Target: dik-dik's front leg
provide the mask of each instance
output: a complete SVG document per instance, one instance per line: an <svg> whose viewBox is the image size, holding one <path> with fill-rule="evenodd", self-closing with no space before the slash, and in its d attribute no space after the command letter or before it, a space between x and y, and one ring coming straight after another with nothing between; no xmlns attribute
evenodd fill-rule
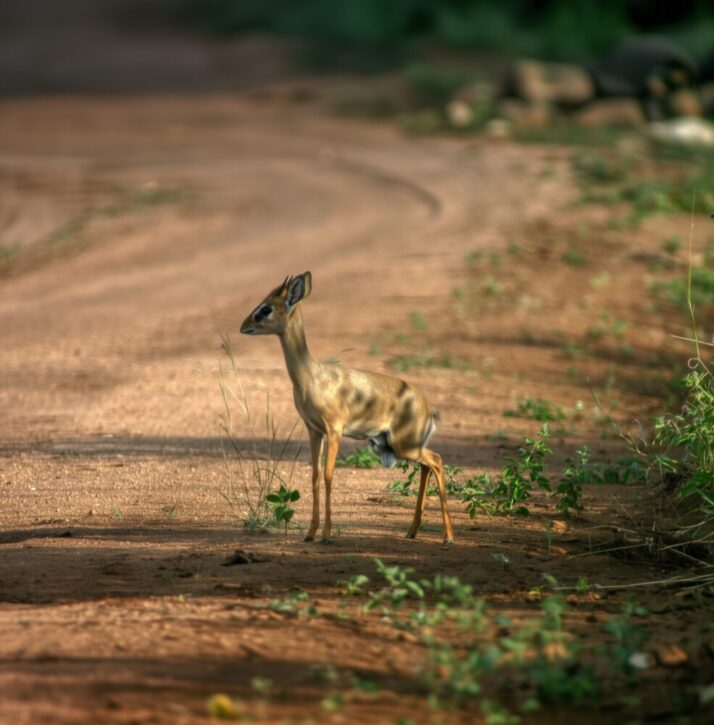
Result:
<svg viewBox="0 0 714 725"><path fill-rule="evenodd" d="M327 437L327 448L324 475L325 481L325 521L322 533L322 543L329 543L331 532L331 491L332 481L336 458L338 454L341 432L336 430L328 430Z"/></svg>
<svg viewBox="0 0 714 725"><path fill-rule="evenodd" d="M305 537L305 541L312 541L319 526L320 520L320 508L319 504L320 494L320 461L322 450L324 436L308 427L311 453L312 471L312 516L310 526Z"/></svg>

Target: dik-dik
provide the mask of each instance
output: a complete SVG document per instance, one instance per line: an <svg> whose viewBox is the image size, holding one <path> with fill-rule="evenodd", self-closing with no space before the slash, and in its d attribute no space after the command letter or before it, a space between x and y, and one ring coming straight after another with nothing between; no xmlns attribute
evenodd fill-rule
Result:
<svg viewBox="0 0 714 725"><path fill-rule="evenodd" d="M241 334L276 334L280 339L288 372L293 384L295 405L309 433L312 464L312 518L305 540L313 541L320 522L319 468L324 439L328 438L324 473L325 489L325 517L321 541L329 543L331 532L331 487L341 436L367 441L385 466L394 466L399 459L420 463L420 483L414 516L406 537L414 538L419 530L426 501L427 483L430 475L434 475L438 488L443 520L445 544L453 542L453 530L447 507L442 457L425 446L435 430L438 413L429 403L420 389L394 376L349 368L337 363L322 363L312 358L307 348L300 302L310 295L312 285L310 271L295 277L290 277L266 296L241 325Z"/></svg>

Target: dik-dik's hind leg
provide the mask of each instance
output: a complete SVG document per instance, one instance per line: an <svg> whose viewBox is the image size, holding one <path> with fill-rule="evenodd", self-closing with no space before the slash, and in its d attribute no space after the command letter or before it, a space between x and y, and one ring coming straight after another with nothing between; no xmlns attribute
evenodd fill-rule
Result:
<svg viewBox="0 0 714 725"><path fill-rule="evenodd" d="M310 526L305 537L305 541L312 541L319 526L320 520L320 507L319 503L320 495L320 460L324 436L320 433L308 428L311 452L312 470L312 516Z"/></svg>
<svg viewBox="0 0 714 725"><path fill-rule="evenodd" d="M431 472L428 466L422 463L420 466L420 483L413 520L405 538L415 538L418 531L421 525L422 518L426 503L428 479Z"/></svg>
<svg viewBox="0 0 714 725"><path fill-rule="evenodd" d="M433 474L437 482L442 512L444 531L444 543L453 543L453 530L447 506L443 462L441 456L433 451L423 448L421 454L420 463L425 464Z"/></svg>

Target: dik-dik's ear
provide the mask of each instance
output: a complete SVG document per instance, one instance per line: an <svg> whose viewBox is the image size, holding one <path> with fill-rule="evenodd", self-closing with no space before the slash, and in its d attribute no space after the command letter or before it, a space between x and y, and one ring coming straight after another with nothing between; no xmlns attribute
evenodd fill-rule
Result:
<svg viewBox="0 0 714 725"><path fill-rule="evenodd" d="M290 309L303 299L307 298L310 294L311 290L311 273L308 271L292 279L288 284L287 292L285 302L285 306Z"/></svg>

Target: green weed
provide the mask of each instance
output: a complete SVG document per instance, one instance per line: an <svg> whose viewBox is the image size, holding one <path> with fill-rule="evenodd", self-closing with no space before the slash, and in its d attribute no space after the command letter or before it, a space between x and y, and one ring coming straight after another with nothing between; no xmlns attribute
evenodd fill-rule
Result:
<svg viewBox="0 0 714 725"><path fill-rule="evenodd" d="M407 599L423 599L425 595L424 587L419 583L409 578L414 571L412 567L387 566L380 559L375 559L375 564L378 572L386 580L387 585L371 595L365 607L367 611L377 607L386 615L392 614L393 610L399 609Z"/></svg>
<svg viewBox="0 0 714 725"><path fill-rule="evenodd" d="M627 176L627 170L622 161L606 158L602 154L588 153L577 153L572 160L573 171L581 182L600 185L609 185L622 180Z"/></svg>
<svg viewBox="0 0 714 725"><path fill-rule="evenodd" d="M224 413L221 423L221 446L228 484L218 492L248 531L259 532L272 529L281 524L286 524L292 517L289 504L296 492L292 490L291 483L300 450L298 445L291 460L286 458L287 449L291 443L297 420L284 440L280 441L277 427L272 416L269 396L266 397L266 408L264 421L267 450L263 450L259 435L232 351L229 338L222 336L222 349L228 359L232 383L224 369L219 363L219 383L224 405ZM232 432L235 410L245 417L249 430L248 451L244 450ZM274 495L276 487L286 492L287 500L275 501L267 497ZM279 509L283 519L276 521L275 514ZM234 455L233 460L229 456L229 449Z"/></svg>
<svg viewBox="0 0 714 725"><path fill-rule="evenodd" d="M286 535L288 526L295 512L291 505L300 499L300 494L298 490L289 488L284 484L281 483L278 490L265 496L268 507L272 513L274 521L278 525L283 524Z"/></svg>
<svg viewBox="0 0 714 725"><path fill-rule="evenodd" d="M439 574L431 579L417 577L413 568L387 564L374 559L378 577L368 593L369 577L361 575L342 591L346 597L364 596L360 617L373 612L397 630L408 631L424 652L425 660L420 676L431 709L436 712L447 707L479 705L488 722L501 723L517 722L516 709L525 714L546 705L591 706L599 701L604 684L629 683L635 674L631 663L646 641L647 633L634 619L646 616L647 610L629 601L617 616L610 618L605 626L607 641L602 647L588 647L583 640L583 630L568 630L568 606L557 582L551 575L544 575L552 593L543 593L538 587L539 611L518 622L498 612L489 612L483 598L477 596L472 586L453 576ZM504 702L484 696L495 684L512 682L516 677L524 691L520 703L511 697L507 709ZM601 684L596 677L593 664L599 660L618 663L618 669ZM378 692L380 684L353 680L352 687L361 691ZM576 590L582 594L589 590L587 580L580 576ZM340 685L340 675L330 668L330 684Z"/></svg>
<svg viewBox="0 0 714 725"><path fill-rule="evenodd" d="M590 451L587 446L583 446L577 450L575 459L566 458L567 467L566 474L573 484L579 486L586 484L619 484L623 485L642 484L648 482L648 469L641 459L636 457L621 458L610 464L590 460Z"/></svg>
<svg viewBox="0 0 714 725"><path fill-rule="evenodd" d="M321 701L321 705L322 709L329 713L338 711L345 703L344 697L339 691L331 693Z"/></svg>
<svg viewBox="0 0 714 725"><path fill-rule="evenodd" d="M575 343L570 342L565 344L563 348L563 352L566 357L570 359L581 359L585 356L585 352L581 346Z"/></svg>
<svg viewBox="0 0 714 725"><path fill-rule="evenodd" d="M675 527L676 535L684 545L693 540L711 544L714 524L714 376L709 362L704 359L702 349L710 343L699 340L695 315L696 302L702 291L697 285L697 269L691 265L691 236L690 238L690 263L687 283L682 285L691 324L695 355L689 362L690 372L684 377L685 399L680 411L658 416L654 422L654 436L651 442L641 433L638 439L629 436L630 446L654 467L678 497L694 503L695 509L689 514L693 522ZM708 283L711 277L705 276Z"/></svg>
<svg viewBox="0 0 714 725"><path fill-rule="evenodd" d="M550 492L552 487L544 472L544 457L552 452L547 443L550 434L546 423L535 439L526 437L516 456L508 457L500 475L493 483L486 473L471 480L470 484L463 487L462 500L466 505L467 510L472 519L479 512L527 515L529 510L525 503L531 496L533 489L537 487Z"/></svg>
<svg viewBox="0 0 714 725"><path fill-rule="evenodd" d="M565 419L565 414L562 408L556 404L540 397L538 398L527 398L518 405L515 411L511 410L504 412L504 417L521 417L542 422L559 422Z"/></svg>
<svg viewBox="0 0 714 725"><path fill-rule="evenodd" d="M634 458L621 459L612 465L591 461L589 449L585 446L578 449L575 458L566 458L566 468L555 489L545 471L545 457L553 453L546 443L550 434L546 423L535 439L525 438L516 456L508 457L499 476L492 480L488 474L481 474L467 480L456 490L470 517L475 518L479 513L492 514L529 514L527 502L535 488L540 488L556 499L555 509L567 516L582 510L582 486L587 483L617 483L626 484L646 482L648 477L647 467L639 460ZM551 542L551 531L547 527L546 538L549 551Z"/></svg>
<svg viewBox="0 0 714 725"><path fill-rule="evenodd" d="M677 235L676 236L670 237L664 240L662 244L662 250L666 253L670 255L675 255L681 250L682 244L682 240L681 236Z"/></svg>
<svg viewBox="0 0 714 725"><path fill-rule="evenodd" d="M657 300L666 302L682 310L687 310L689 306L689 297L695 306L709 306L714 305L714 269L704 267L692 268L691 277L691 288L685 280L674 279L653 283L650 287L650 291Z"/></svg>
<svg viewBox="0 0 714 725"><path fill-rule="evenodd" d="M405 473L409 471L408 475L404 478L395 480L388 485L389 490L404 496L417 494L416 487L412 487L418 477L420 469L419 464L411 464L406 461L400 461L398 467ZM444 467L446 493L450 495L457 495L461 493L465 484L461 483L458 479L459 474L463 473L463 469L447 463ZM434 495L438 493L436 485L430 484L427 489L427 495Z"/></svg>
<svg viewBox="0 0 714 725"><path fill-rule="evenodd" d="M599 469L602 483L609 484L642 484L647 483L649 476L648 468L643 463L641 459L632 457L619 459L612 464L602 464Z"/></svg>
<svg viewBox="0 0 714 725"><path fill-rule="evenodd" d="M596 129L590 128L578 123L560 120L542 128L530 128L523 126L519 126L514 129L512 134L515 139L525 143L561 145L584 147L598 147L615 148L623 132L613 128L603 127Z"/></svg>
<svg viewBox="0 0 714 725"><path fill-rule="evenodd" d="M416 64L405 68L405 76L415 91L421 104L434 107L441 108L447 104L458 90L469 82L471 75L463 70L445 68L428 64Z"/></svg>
<svg viewBox="0 0 714 725"><path fill-rule="evenodd" d="M576 248L570 247L564 251L561 258L564 263L572 267L581 267L586 265L588 261L588 257L583 251Z"/></svg>
<svg viewBox="0 0 714 725"><path fill-rule="evenodd" d="M413 330L418 331L422 331L426 330L428 325L426 315L425 317L424 313L418 310L412 310L409 314L410 325Z"/></svg>
<svg viewBox="0 0 714 725"><path fill-rule="evenodd" d="M484 255L482 250L475 250L468 253L465 257L465 262L468 267L476 267Z"/></svg>
<svg viewBox="0 0 714 725"><path fill-rule="evenodd" d="M652 459L663 475L678 482L677 490L680 498L692 497L701 506L704 517L701 525L714 523L714 376L700 359L698 369L692 371L684 378L687 394L685 402L680 412L656 417Z"/></svg>
<svg viewBox="0 0 714 725"><path fill-rule="evenodd" d="M505 289L503 284L499 281L492 277L487 277L483 282L481 286L481 293L487 296L499 296L503 294Z"/></svg>
<svg viewBox="0 0 714 725"><path fill-rule="evenodd" d="M419 474L419 464L410 464L408 461L401 461L396 465L404 472L410 471L405 478L398 479L392 482L388 486L389 490L404 496L411 494L416 495L416 491L411 487L416 481Z"/></svg>
<svg viewBox="0 0 714 725"><path fill-rule="evenodd" d="M556 489L556 494L560 497L555 506L563 515L568 516L574 511L578 512L582 510L582 489L583 483L588 482L588 474L589 452L585 446L577 450L576 459L566 458L566 468L559 484Z"/></svg>
<svg viewBox="0 0 714 725"><path fill-rule="evenodd" d="M344 587L343 594L350 596L358 596L364 593L363 587L371 580L365 575L360 574L354 576L347 580L343 580L339 582Z"/></svg>
<svg viewBox="0 0 714 725"><path fill-rule="evenodd" d="M301 590L292 593L285 597L271 601L267 606L267 608L278 613L291 616L308 616L312 617L319 616L319 613L315 606L310 602L310 598L307 592Z"/></svg>
<svg viewBox="0 0 714 725"><path fill-rule="evenodd" d="M335 464L338 467L352 467L366 469L371 469L381 466L381 459L369 448L358 449L355 453L342 458L337 458Z"/></svg>

